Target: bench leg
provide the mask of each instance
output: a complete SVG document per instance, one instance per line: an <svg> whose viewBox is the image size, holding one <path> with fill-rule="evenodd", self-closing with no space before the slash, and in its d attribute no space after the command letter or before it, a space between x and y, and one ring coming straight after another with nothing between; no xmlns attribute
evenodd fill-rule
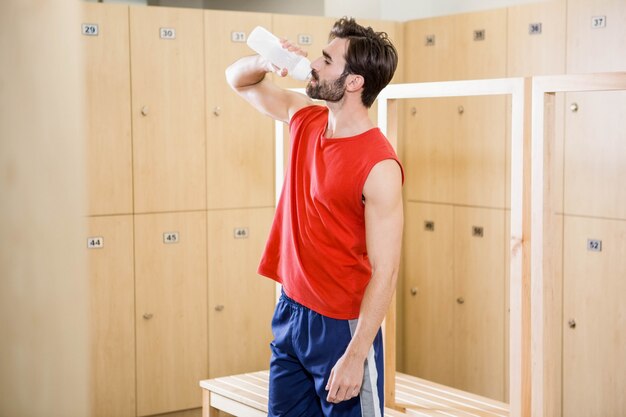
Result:
<svg viewBox="0 0 626 417"><path fill-rule="evenodd" d="M202 417L219 417L219 410L210 406L210 396L211 394L209 390L203 389L202 398Z"/></svg>

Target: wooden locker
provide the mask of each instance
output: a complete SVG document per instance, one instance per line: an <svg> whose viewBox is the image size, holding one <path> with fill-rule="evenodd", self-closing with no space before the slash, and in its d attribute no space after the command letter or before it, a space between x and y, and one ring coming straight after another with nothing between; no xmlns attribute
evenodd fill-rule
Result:
<svg viewBox="0 0 626 417"><path fill-rule="evenodd" d="M500 78L506 76L507 38L507 9L498 9L483 12L460 14L453 17L454 27L453 50L453 79L471 79ZM426 60L425 65L430 64Z"/></svg>
<svg viewBox="0 0 626 417"><path fill-rule="evenodd" d="M505 315L504 284L505 274L504 267L505 257L503 240L504 236L505 215L504 210L454 207L454 300L449 301L454 304L454 387L500 401L504 400L504 341Z"/></svg>
<svg viewBox="0 0 626 417"><path fill-rule="evenodd" d="M207 200L209 209L273 206L274 202L274 125L272 119L260 113L236 94L226 83L224 72L227 67L241 57L255 54L245 43L246 36L257 26L262 26L271 30L271 14L216 11L204 11L205 27L206 111L207 165Z"/></svg>
<svg viewBox="0 0 626 417"><path fill-rule="evenodd" d="M455 20L453 16L440 17L410 21L404 24L404 36L405 54L403 58L404 74L404 82L445 81L455 79L457 72L454 66L455 47L454 32Z"/></svg>
<svg viewBox="0 0 626 417"><path fill-rule="evenodd" d="M459 117L457 110L458 104L458 98L438 98L434 99L408 99L405 108L405 133L403 140L405 171L406 178L404 188L404 192L408 201L415 201L445 203L453 203L454 165L453 139L455 130L455 119Z"/></svg>
<svg viewBox="0 0 626 417"><path fill-rule="evenodd" d="M88 218L87 235L84 241L89 268L90 296L91 367L92 395L91 399L93 416L135 416L135 306L133 248L133 216L104 216Z"/></svg>
<svg viewBox="0 0 626 417"><path fill-rule="evenodd" d="M601 0L597 1L575 0L568 0L567 5L567 73L584 73L626 71L626 55L623 48L626 43L626 10L623 0Z"/></svg>
<svg viewBox="0 0 626 417"><path fill-rule="evenodd" d="M526 4L508 7L507 77L522 77L565 73L566 27L566 2L562 0L554 0L545 2Z"/></svg>
<svg viewBox="0 0 626 417"><path fill-rule="evenodd" d="M275 35L289 40L296 43L308 53L308 59L312 62L322 56L322 50L328 43L329 34L332 27L336 20L335 18L315 16L297 16L276 14L272 16L272 27ZM288 76L284 78L276 75L275 80L277 84L285 88L305 88L307 82L295 80Z"/></svg>
<svg viewBox="0 0 626 417"><path fill-rule="evenodd" d="M510 367L509 363L510 351L510 290L511 287L510 282L511 259L510 254L511 232L510 234L511 222L511 210L505 210L504 240L505 254L504 272L505 276L504 281L504 373L504 381L503 390L504 392L503 401L509 404L510 400L509 396L510 384Z"/></svg>
<svg viewBox="0 0 626 417"><path fill-rule="evenodd" d="M564 209L566 214L571 214L612 218L626 219L626 190L622 183L626 175L626 142L624 138L624 114L626 114L626 92L594 92L592 93L567 93L566 98L566 122L564 190Z"/></svg>
<svg viewBox="0 0 626 417"><path fill-rule="evenodd" d="M131 64L135 213L206 209L206 158L204 92L203 10L140 6L130 8Z"/></svg>
<svg viewBox="0 0 626 417"><path fill-rule="evenodd" d="M408 202L406 206L406 216L404 240L404 252L405 284L402 294L405 306L404 317L404 365L404 372L446 385L454 386L454 350L453 339L454 321L453 254L454 249L453 236L453 207L449 205L425 204Z"/></svg>
<svg viewBox="0 0 626 417"><path fill-rule="evenodd" d="M457 98L457 107L452 114L447 114L447 120L441 118L441 123L456 123L453 144L454 153L453 170L453 200L455 204L497 208L505 208L506 150L506 98L502 96L477 96Z"/></svg>
<svg viewBox="0 0 626 417"><path fill-rule="evenodd" d="M270 208L259 208L255 209L208 211L209 300L208 318L209 322L209 373L211 378L227 375L263 370L268 368L270 355L269 344L272 339L271 330L271 321L275 304L275 283L270 279L260 276L256 272L272 222L274 209Z"/></svg>
<svg viewBox="0 0 626 417"><path fill-rule="evenodd" d="M135 261L137 344L137 415L142 416L198 407L202 404L197 381L208 378L207 315L207 270L206 211L180 213L135 215Z"/></svg>
<svg viewBox="0 0 626 417"><path fill-rule="evenodd" d="M87 175L88 215L119 214L129 214L133 211L132 180L132 154L130 97L128 6L81 3L81 26L82 30L81 43L83 53L86 127L85 137L87 141L86 170Z"/></svg>
<svg viewBox="0 0 626 417"><path fill-rule="evenodd" d="M626 262L626 222L566 216L564 238L564 254L563 347L563 416L572 417L594 416L617 417L626 415L626 400L624 394L626 383L626 339L623 334L626 327L626 309L623 298L626 293ZM597 241L590 244L589 239ZM589 250L590 246L597 250Z"/></svg>

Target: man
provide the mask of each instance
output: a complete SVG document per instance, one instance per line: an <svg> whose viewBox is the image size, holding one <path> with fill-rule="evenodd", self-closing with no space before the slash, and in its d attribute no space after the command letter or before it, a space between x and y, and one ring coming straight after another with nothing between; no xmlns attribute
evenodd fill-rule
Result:
<svg viewBox="0 0 626 417"><path fill-rule="evenodd" d="M383 416L383 359L380 327L395 289L399 264L403 219L401 191L403 179L402 167L388 141L369 119L368 110L381 90L390 82L397 65L397 52L385 34L360 26L352 19L342 18L331 29L329 44L322 50L322 56L311 64L312 78L306 87L307 96L279 88L264 76L271 71L286 77L287 70L277 68L260 56L243 57L226 70L227 80L234 90L261 112L289 124L291 141L290 161L271 232L258 272L281 283L284 290L272 320L273 339L270 369L269 416ZM302 55L307 54L289 42L283 40L283 47ZM311 99L326 100L326 106L315 105Z"/></svg>

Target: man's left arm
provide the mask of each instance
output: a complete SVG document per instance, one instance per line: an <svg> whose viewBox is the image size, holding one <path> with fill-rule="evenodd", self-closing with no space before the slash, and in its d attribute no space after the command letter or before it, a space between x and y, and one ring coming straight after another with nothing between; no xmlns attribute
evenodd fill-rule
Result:
<svg viewBox="0 0 626 417"><path fill-rule="evenodd" d="M402 182L401 170L397 162L390 159L378 163L371 171L364 186L366 241L368 255L372 269L371 279L366 289L361 306L357 327L351 341L344 354L333 367L326 387L328 391L327 402L336 403L353 398L359 394L363 378L364 364L375 337L388 310L396 285L399 267L403 227Z"/></svg>

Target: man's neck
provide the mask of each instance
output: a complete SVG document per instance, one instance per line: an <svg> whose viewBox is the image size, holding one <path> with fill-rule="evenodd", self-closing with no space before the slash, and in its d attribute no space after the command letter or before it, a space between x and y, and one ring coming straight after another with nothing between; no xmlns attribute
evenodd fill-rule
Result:
<svg viewBox="0 0 626 417"><path fill-rule="evenodd" d="M328 123L325 134L326 138L339 138L355 136L365 132L375 126L369 118L368 109L359 103L338 102L340 103L327 103L329 110Z"/></svg>

